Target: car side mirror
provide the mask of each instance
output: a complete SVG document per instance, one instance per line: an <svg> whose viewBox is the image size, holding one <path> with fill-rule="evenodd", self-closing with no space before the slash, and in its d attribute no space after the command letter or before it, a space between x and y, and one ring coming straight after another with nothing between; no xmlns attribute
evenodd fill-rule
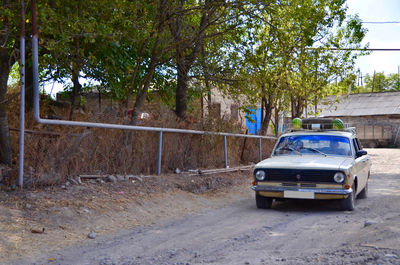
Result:
<svg viewBox="0 0 400 265"><path fill-rule="evenodd" d="M357 150L356 156L357 158L362 156L367 155L367 151L365 150L359 150L358 152Z"/></svg>

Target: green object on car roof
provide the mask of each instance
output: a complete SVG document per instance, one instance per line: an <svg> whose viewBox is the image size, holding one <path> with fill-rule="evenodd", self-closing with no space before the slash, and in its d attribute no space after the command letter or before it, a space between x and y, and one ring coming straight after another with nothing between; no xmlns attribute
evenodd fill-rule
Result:
<svg viewBox="0 0 400 265"><path fill-rule="evenodd" d="M334 130L335 129L340 130L344 129L345 125L344 127L344 122L340 119L334 119L332 122Z"/></svg>
<svg viewBox="0 0 400 265"><path fill-rule="evenodd" d="M292 128L297 129L301 129L302 127L302 120L300 118L296 118L292 120Z"/></svg>

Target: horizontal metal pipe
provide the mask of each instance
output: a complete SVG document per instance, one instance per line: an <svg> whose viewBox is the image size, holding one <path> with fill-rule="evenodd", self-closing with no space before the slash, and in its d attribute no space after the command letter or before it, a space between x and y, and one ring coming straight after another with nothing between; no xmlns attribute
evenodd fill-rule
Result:
<svg viewBox="0 0 400 265"><path fill-rule="evenodd" d="M220 132L200 131L196 130L176 129L172 128L150 127L125 125L115 124L102 123L82 122L77 121L57 120L44 119L37 117L35 112L35 118L38 123L53 125L65 125L83 127L105 128L110 129L134 130L143 131L163 132L176 133L200 134L201 135L218 135L223 136L244 137L249 138L276 139L276 137L270 136L249 135Z"/></svg>

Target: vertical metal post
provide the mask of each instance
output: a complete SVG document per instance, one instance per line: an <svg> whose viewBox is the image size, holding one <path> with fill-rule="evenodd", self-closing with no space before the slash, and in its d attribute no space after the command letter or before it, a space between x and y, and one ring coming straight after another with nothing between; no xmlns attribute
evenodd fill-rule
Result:
<svg viewBox="0 0 400 265"><path fill-rule="evenodd" d="M263 139L259 138L259 154L260 162L262 159L262 140Z"/></svg>
<svg viewBox="0 0 400 265"><path fill-rule="evenodd" d="M159 133L159 137L158 154L158 159L157 163L158 161L157 168L157 175L160 176L161 172L161 168L162 152L162 147L163 137L163 133L161 130Z"/></svg>
<svg viewBox="0 0 400 265"><path fill-rule="evenodd" d="M24 0L20 0L21 8L21 17L20 24L21 28L20 43L20 89L21 93L20 98L20 123L19 146L19 163L18 180L18 184L21 189L23 188L23 183L24 161L24 131L25 109L25 36L24 38L25 32L25 15Z"/></svg>
<svg viewBox="0 0 400 265"><path fill-rule="evenodd" d="M228 164L227 153L227 137L225 134L224 139L224 154L225 164L225 168L229 168Z"/></svg>
<svg viewBox="0 0 400 265"><path fill-rule="evenodd" d="M37 121L40 121L39 97L39 92L38 71L38 36L37 21L36 4L36 0L31 0L32 32L32 52L33 62L32 66L33 70L33 82L34 112L34 116Z"/></svg>

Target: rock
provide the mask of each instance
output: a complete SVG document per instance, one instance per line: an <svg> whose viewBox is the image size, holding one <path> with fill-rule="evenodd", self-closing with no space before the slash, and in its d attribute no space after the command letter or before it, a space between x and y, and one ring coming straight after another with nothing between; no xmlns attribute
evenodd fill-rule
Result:
<svg viewBox="0 0 400 265"><path fill-rule="evenodd" d="M112 175L108 175L106 179L108 182L115 183L117 182L117 178L116 177Z"/></svg>
<svg viewBox="0 0 400 265"><path fill-rule="evenodd" d="M125 181L126 179L127 178L123 175L116 175L117 180L120 181Z"/></svg>
<svg viewBox="0 0 400 265"><path fill-rule="evenodd" d="M70 182L74 185L79 185L78 181L74 179L70 179Z"/></svg>
<svg viewBox="0 0 400 265"><path fill-rule="evenodd" d="M182 171L178 168L176 168L175 171L176 174L180 174Z"/></svg>
<svg viewBox="0 0 400 265"><path fill-rule="evenodd" d="M27 209L31 209L32 208L31 204L27 203L26 206Z"/></svg>
<svg viewBox="0 0 400 265"><path fill-rule="evenodd" d="M65 186L67 187L71 185L71 182L67 181L66 180Z"/></svg>
<svg viewBox="0 0 400 265"><path fill-rule="evenodd" d="M97 183L104 184L105 182L105 181L99 178L98 180L97 178Z"/></svg>
<svg viewBox="0 0 400 265"><path fill-rule="evenodd" d="M138 176L135 176L132 178L138 181L142 182L143 179L142 178Z"/></svg>
<svg viewBox="0 0 400 265"><path fill-rule="evenodd" d="M76 178L77 183L78 181L78 184L82 184L81 178L79 176L77 177Z"/></svg>
<svg viewBox="0 0 400 265"><path fill-rule="evenodd" d="M134 178L136 176L132 175L126 175L125 178L125 180L130 180Z"/></svg>
<svg viewBox="0 0 400 265"><path fill-rule="evenodd" d="M37 229L38 228L33 228L29 230L32 232L30 233L39 234L43 234L45 232L45 228Z"/></svg>
<svg viewBox="0 0 400 265"><path fill-rule="evenodd" d="M364 227L365 227L378 223L376 221L370 220L366 220L364 223Z"/></svg>
<svg viewBox="0 0 400 265"><path fill-rule="evenodd" d="M67 189L66 185L61 185L62 190L63 189Z"/></svg>
<svg viewBox="0 0 400 265"><path fill-rule="evenodd" d="M398 259L398 256L394 254L386 254L384 257L384 259Z"/></svg>
<svg viewBox="0 0 400 265"><path fill-rule="evenodd" d="M96 184L97 183L95 179L90 179L89 182L91 184Z"/></svg>
<svg viewBox="0 0 400 265"><path fill-rule="evenodd" d="M96 236L95 232L91 231L88 235L88 238L91 239L95 239L96 237Z"/></svg>

